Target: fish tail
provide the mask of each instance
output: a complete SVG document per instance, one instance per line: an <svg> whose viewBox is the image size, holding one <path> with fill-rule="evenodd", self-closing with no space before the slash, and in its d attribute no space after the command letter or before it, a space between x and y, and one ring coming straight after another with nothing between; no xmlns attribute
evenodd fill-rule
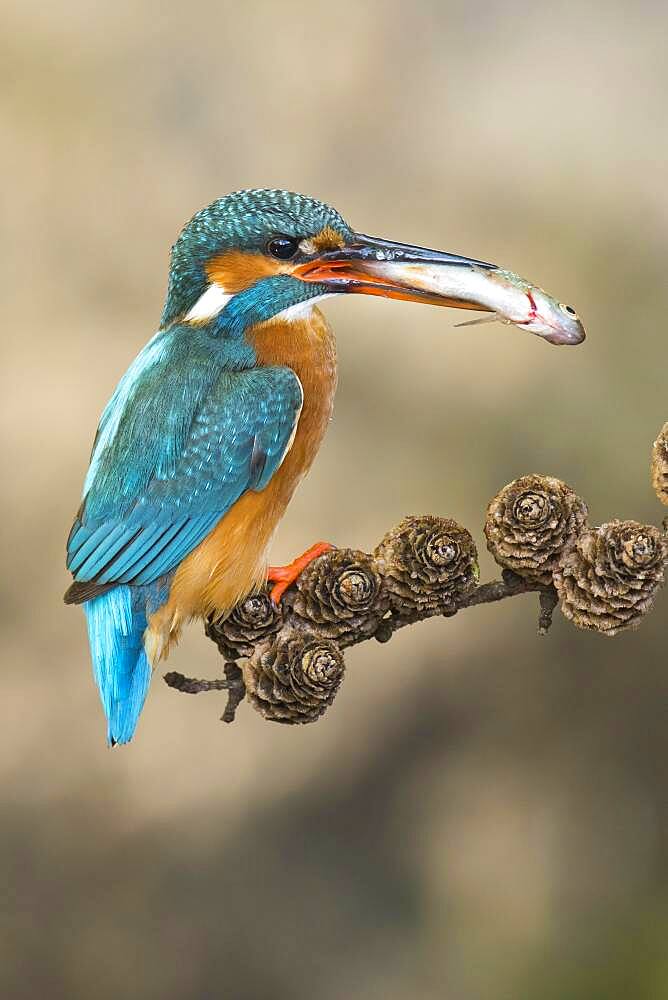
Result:
<svg viewBox="0 0 668 1000"><path fill-rule="evenodd" d="M152 671L144 648L143 636L147 623L143 590L121 585L84 603L94 675L108 724L108 741L111 746L126 743L132 739L149 687Z"/></svg>

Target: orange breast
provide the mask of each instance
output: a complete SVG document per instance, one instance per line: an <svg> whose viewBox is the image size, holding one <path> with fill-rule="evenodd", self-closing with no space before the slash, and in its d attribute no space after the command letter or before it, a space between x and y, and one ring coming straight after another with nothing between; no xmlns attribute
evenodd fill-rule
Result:
<svg viewBox="0 0 668 1000"><path fill-rule="evenodd" d="M272 321L257 328L251 339L260 365L280 365L290 367L300 379L304 395L303 406L293 444L279 469L263 492L256 496L272 498L272 503L281 507L279 519L301 478L308 472L317 453L331 418L337 382L336 350L334 337L330 327L321 311L315 306L307 317L291 322Z"/></svg>
<svg viewBox="0 0 668 1000"><path fill-rule="evenodd" d="M298 484L311 467L330 421L337 380L335 341L330 327L319 309L314 308L306 317L290 322L274 320L255 328L251 338L260 365L282 365L290 367L301 381L305 398L292 447L265 489L260 492L248 491L224 516L207 538L185 559L176 572L167 602L150 620L148 633L154 633L152 648L156 659L165 654L172 639L177 637L182 623L194 617L205 617L213 613L223 616L242 598L260 585L266 577L269 543Z"/></svg>

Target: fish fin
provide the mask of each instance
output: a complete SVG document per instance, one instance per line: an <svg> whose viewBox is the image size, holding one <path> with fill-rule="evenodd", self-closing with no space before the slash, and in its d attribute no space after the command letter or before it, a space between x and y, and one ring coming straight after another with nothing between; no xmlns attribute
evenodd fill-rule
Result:
<svg viewBox="0 0 668 1000"><path fill-rule="evenodd" d="M475 319L454 324L455 327L466 327L495 322L508 322L502 318L502 317L495 313Z"/></svg>

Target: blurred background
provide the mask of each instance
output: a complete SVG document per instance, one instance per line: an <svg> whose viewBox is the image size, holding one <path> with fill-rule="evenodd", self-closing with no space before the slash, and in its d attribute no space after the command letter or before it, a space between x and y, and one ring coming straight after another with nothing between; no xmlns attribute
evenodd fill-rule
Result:
<svg viewBox="0 0 668 1000"><path fill-rule="evenodd" d="M169 248L182 225L199 207L240 186L283 186L327 200L361 231L491 259L530 278L579 310L590 334L582 348L562 351L503 325L453 329L462 314L363 297L326 303L339 339L341 378L334 422L318 461L283 522L272 561L286 560L318 538L368 549L405 513L452 515L470 528L484 551L481 525L487 500L511 478L533 471L560 476L587 498L595 524L616 516L661 522L648 474L650 445L665 420L668 222L667 11L665 3L399 2L107 3L79 0L40 6L1 0L0 119L2 158L2 529L4 534L0 642L4 679L0 704L4 925L0 933L0 994L9 998L200 997L383 1000L605 1000L668 997L666 595L640 631L609 640L576 631L559 618L547 639L536 638L535 600L529 596L407 629L385 648L369 642L347 654L348 675L334 706L316 726L291 729L269 724L245 706L232 727L217 722L225 701L215 694L186 699L155 680L133 745L110 753L90 669L82 612L62 606L64 542L75 510L98 415L127 364L156 328L166 284ZM217 676L222 664L212 644L193 626L169 666L196 676ZM483 550L483 579L497 573Z"/></svg>

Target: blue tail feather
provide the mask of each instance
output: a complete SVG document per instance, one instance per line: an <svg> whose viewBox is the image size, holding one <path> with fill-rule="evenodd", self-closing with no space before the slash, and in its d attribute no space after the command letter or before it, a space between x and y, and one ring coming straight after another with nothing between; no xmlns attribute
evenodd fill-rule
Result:
<svg viewBox="0 0 668 1000"><path fill-rule="evenodd" d="M133 736L149 687L152 671L143 647L143 634L147 626L146 611L146 596L141 589L121 585L83 604L87 619L93 670L108 723L108 738L111 745L129 742Z"/></svg>

